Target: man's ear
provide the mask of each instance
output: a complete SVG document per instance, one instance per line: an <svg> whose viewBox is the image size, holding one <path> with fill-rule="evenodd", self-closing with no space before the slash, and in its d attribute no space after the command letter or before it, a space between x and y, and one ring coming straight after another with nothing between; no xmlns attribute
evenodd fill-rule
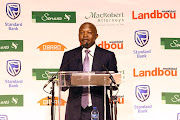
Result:
<svg viewBox="0 0 180 120"><path fill-rule="evenodd" d="M96 40L98 37L98 33L96 36Z"/></svg>

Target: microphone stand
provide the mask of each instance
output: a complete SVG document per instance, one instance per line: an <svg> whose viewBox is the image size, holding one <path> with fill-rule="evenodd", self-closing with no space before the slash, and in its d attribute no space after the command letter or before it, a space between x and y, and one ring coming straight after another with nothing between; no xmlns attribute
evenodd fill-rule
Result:
<svg viewBox="0 0 180 120"><path fill-rule="evenodd" d="M54 103L55 105L54 100L54 93L55 95L54 87L55 81L52 81L52 85L51 90L52 88L51 93L52 94L51 101L51 120L54 120Z"/></svg>
<svg viewBox="0 0 180 120"><path fill-rule="evenodd" d="M112 81L110 84L110 98L111 102L110 100L111 110L111 120L113 120L113 102L112 98L113 100L112 93L113 88L112 85Z"/></svg>
<svg viewBox="0 0 180 120"><path fill-rule="evenodd" d="M112 91L115 90L119 89L118 88L118 87L115 80L114 79L112 75L107 68L103 65L102 66L107 72L110 76L108 77L111 79L110 88L109 87L110 91L110 98L111 102L110 100L111 112L111 118L112 116L111 120L113 120L113 116L115 116L115 120L117 120L117 106L115 103L115 109L114 107L115 112L115 115L113 115L113 102L114 100L117 101L117 96L112 96ZM114 87L116 88L113 89L112 82L115 86ZM93 57L95 56L91 55L88 51L88 55L89 54Z"/></svg>
<svg viewBox="0 0 180 120"><path fill-rule="evenodd" d="M51 120L54 120L54 103L55 105L54 100L54 93L55 95L54 87L55 83L54 79L55 79L59 71L61 71L61 69L59 69L57 73L52 76L49 80L49 83L43 87L43 90L46 86L47 88L47 86L51 81L52 83L52 88L51 86L52 91L51 89L50 94L52 94L51 101ZM68 62L64 65L63 66L63 67L67 65L77 57L81 52L78 54ZM82 50L83 48L88 46L87 42L85 45L82 45L80 46Z"/></svg>

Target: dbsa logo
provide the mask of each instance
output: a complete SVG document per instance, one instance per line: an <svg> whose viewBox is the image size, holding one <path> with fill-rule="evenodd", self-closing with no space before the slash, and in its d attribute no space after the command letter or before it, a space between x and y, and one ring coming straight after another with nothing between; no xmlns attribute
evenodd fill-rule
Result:
<svg viewBox="0 0 180 120"><path fill-rule="evenodd" d="M135 31L135 41L138 46L142 47L146 45L148 43L149 39L149 32L146 30L137 30L139 31Z"/></svg>
<svg viewBox="0 0 180 120"><path fill-rule="evenodd" d="M15 19L18 17L19 17L21 11L20 6L20 4L18 3L7 3L6 6L6 13L8 16L9 17L14 20Z"/></svg>
<svg viewBox="0 0 180 120"><path fill-rule="evenodd" d="M136 97L139 101L144 102L145 101L149 98L150 94L150 87L147 85L138 85L140 86L136 86L136 90L135 91Z"/></svg>
<svg viewBox="0 0 180 120"><path fill-rule="evenodd" d="M7 71L10 75L14 77L15 76L19 74L21 70L21 64L20 60L8 60L7 63Z"/></svg>

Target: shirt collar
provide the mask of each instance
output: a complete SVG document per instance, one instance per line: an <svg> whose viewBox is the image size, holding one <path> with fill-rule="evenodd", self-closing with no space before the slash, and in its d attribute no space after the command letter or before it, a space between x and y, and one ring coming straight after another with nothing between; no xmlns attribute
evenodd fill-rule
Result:
<svg viewBox="0 0 180 120"><path fill-rule="evenodd" d="M94 54L96 46L96 44L94 44L89 48L90 52ZM88 49L87 48L83 48L83 52L86 52L84 51Z"/></svg>

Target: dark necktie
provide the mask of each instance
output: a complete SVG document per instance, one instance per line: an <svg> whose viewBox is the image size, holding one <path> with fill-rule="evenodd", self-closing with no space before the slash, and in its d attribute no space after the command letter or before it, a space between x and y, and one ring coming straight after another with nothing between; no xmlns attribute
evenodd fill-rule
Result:
<svg viewBox="0 0 180 120"><path fill-rule="evenodd" d="M88 106L89 102L88 93L88 87L83 87L83 91L81 99L81 105L84 109ZM89 60L88 53L91 51L89 50L85 50L85 54L86 52L83 65L83 70L84 72L88 72L89 70Z"/></svg>

